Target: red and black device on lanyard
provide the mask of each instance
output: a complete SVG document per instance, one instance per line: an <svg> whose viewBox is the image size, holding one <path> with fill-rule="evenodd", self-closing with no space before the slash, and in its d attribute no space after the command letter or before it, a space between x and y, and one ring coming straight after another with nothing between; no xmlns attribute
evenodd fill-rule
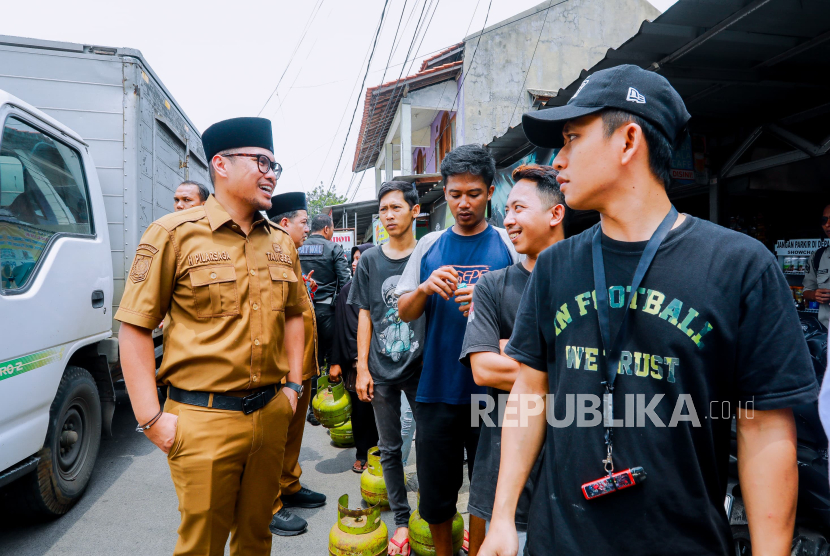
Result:
<svg viewBox="0 0 830 556"><path fill-rule="evenodd" d="M615 492L641 483L646 479L646 471L641 467L634 467L615 473L612 456L613 448L613 401L614 385L620 361L623 341L625 337L629 319L628 315L632 297L637 291L661 244L678 218L678 211L672 206L670 210L647 243L636 269L630 289L625 299L624 312L620 327L612 343L611 337L609 301L602 250L602 234L601 225L597 227L592 240L593 271L598 319L604 352L603 367L604 379L602 384L605 388L603 418L605 430L606 459L602 460L607 476L582 485L583 494L589 500Z"/></svg>

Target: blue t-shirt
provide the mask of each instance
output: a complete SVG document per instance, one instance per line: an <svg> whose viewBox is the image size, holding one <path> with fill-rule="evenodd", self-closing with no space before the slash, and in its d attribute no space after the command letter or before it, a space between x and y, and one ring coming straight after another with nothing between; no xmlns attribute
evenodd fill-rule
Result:
<svg viewBox="0 0 830 556"><path fill-rule="evenodd" d="M486 388L475 384L470 368L464 366L459 361L466 328L466 320L454 298L445 301L439 294L433 294L428 299L425 310L426 320L426 329L423 353L423 367L416 399L420 402L435 403L439 402L458 405L471 403L471 393L486 394ZM469 285L474 285L483 274L512 265L518 258L504 231L488 226L484 231L473 236L460 236L450 229L430 234L420 240L399 283L396 293L400 295L413 290L421 283L427 280L434 270L447 265L453 266L460 275L459 289ZM408 268L416 264L419 268Z"/></svg>

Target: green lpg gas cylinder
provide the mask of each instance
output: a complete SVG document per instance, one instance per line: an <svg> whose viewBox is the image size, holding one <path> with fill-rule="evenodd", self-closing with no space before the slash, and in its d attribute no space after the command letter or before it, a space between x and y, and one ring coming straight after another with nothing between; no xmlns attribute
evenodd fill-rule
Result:
<svg viewBox="0 0 830 556"><path fill-rule="evenodd" d="M434 556L436 553L428 523L422 519L417 508L411 515L409 522L409 534L411 551L418 556ZM453 553L457 553L461 549L464 533L464 522L460 513L456 513L453 519L452 524ZM420 499L420 495L418 495L418 502Z"/></svg>
<svg viewBox="0 0 830 556"><path fill-rule="evenodd" d="M330 429L344 424L350 419L351 411L351 402L350 397L344 386L343 381L336 383L330 383L328 376L320 376L318 379L318 388L317 393L312 402L312 407L314 415L323 426Z"/></svg>
<svg viewBox="0 0 830 556"><path fill-rule="evenodd" d="M338 502L338 521L331 529L329 537L329 556L379 556L387 554L388 538L388 529L381 519L379 506L375 506L365 509L358 509L352 510L348 508L348 495L342 495Z"/></svg>
<svg viewBox="0 0 830 556"><path fill-rule="evenodd" d="M330 436L333 444L338 447L350 447L354 446L354 441L351 420L342 425L331 429L330 430Z"/></svg>
<svg viewBox="0 0 830 556"><path fill-rule="evenodd" d="M361 495L366 502L373 505L388 506L389 504L387 492L380 460L380 451L378 447L374 447L367 451L367 469L361 474Z"/></svg>

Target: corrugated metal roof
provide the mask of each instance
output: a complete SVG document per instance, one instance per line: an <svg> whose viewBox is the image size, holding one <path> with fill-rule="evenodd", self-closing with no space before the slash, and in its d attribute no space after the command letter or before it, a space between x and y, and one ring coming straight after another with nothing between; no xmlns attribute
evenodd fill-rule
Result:
<svg viewBox="0 0 830 556"><path fill-rule="evenodd" d="M565 105L586 77L599 70L623 64L633 64L658 72L669 80L684 99L697 127L721 123L726 119L735 124L751 125L792 119L796 114L813 115L830 112L830 100L824 85L830 66L830 2L819 0L680 0L652 22L644 22L637 34L616 49L609 49L603 59L549 99L545 107ZM487 145L491 152L505 154L511 147L522 146L520 138L521 126L516 126Z"/></svg>

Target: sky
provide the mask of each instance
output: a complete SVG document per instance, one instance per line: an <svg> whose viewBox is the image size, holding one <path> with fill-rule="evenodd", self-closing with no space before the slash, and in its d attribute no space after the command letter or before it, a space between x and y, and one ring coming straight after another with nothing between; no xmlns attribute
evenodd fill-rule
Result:
<svg viewBox="0 0 830 556"><path fill-rule="evenodd" d="M343 195L351 184L350 198L357 201L373 198L374 175L353 179L351 168L366 88L360 89L384 2L389 4L366 81L367 87L415 73L426 56L458 42L483 27L508 18L540 3L536 0L251 0L237 3L226 0L144 0L140 3L121 0L86 0L81 4L57 0L38 0L36 15L28 2L4 3L0 34L105 46L126 47L138 49L200 132L216 121L232 117L258 115L272 119L276 157L284 169L277 191L309 191L319 184L333 185ZM431 18L413 44L413 35L424 6ZM648 0L662 11L677 0ZM349 130L355 106L358 111Z"/></svg>

